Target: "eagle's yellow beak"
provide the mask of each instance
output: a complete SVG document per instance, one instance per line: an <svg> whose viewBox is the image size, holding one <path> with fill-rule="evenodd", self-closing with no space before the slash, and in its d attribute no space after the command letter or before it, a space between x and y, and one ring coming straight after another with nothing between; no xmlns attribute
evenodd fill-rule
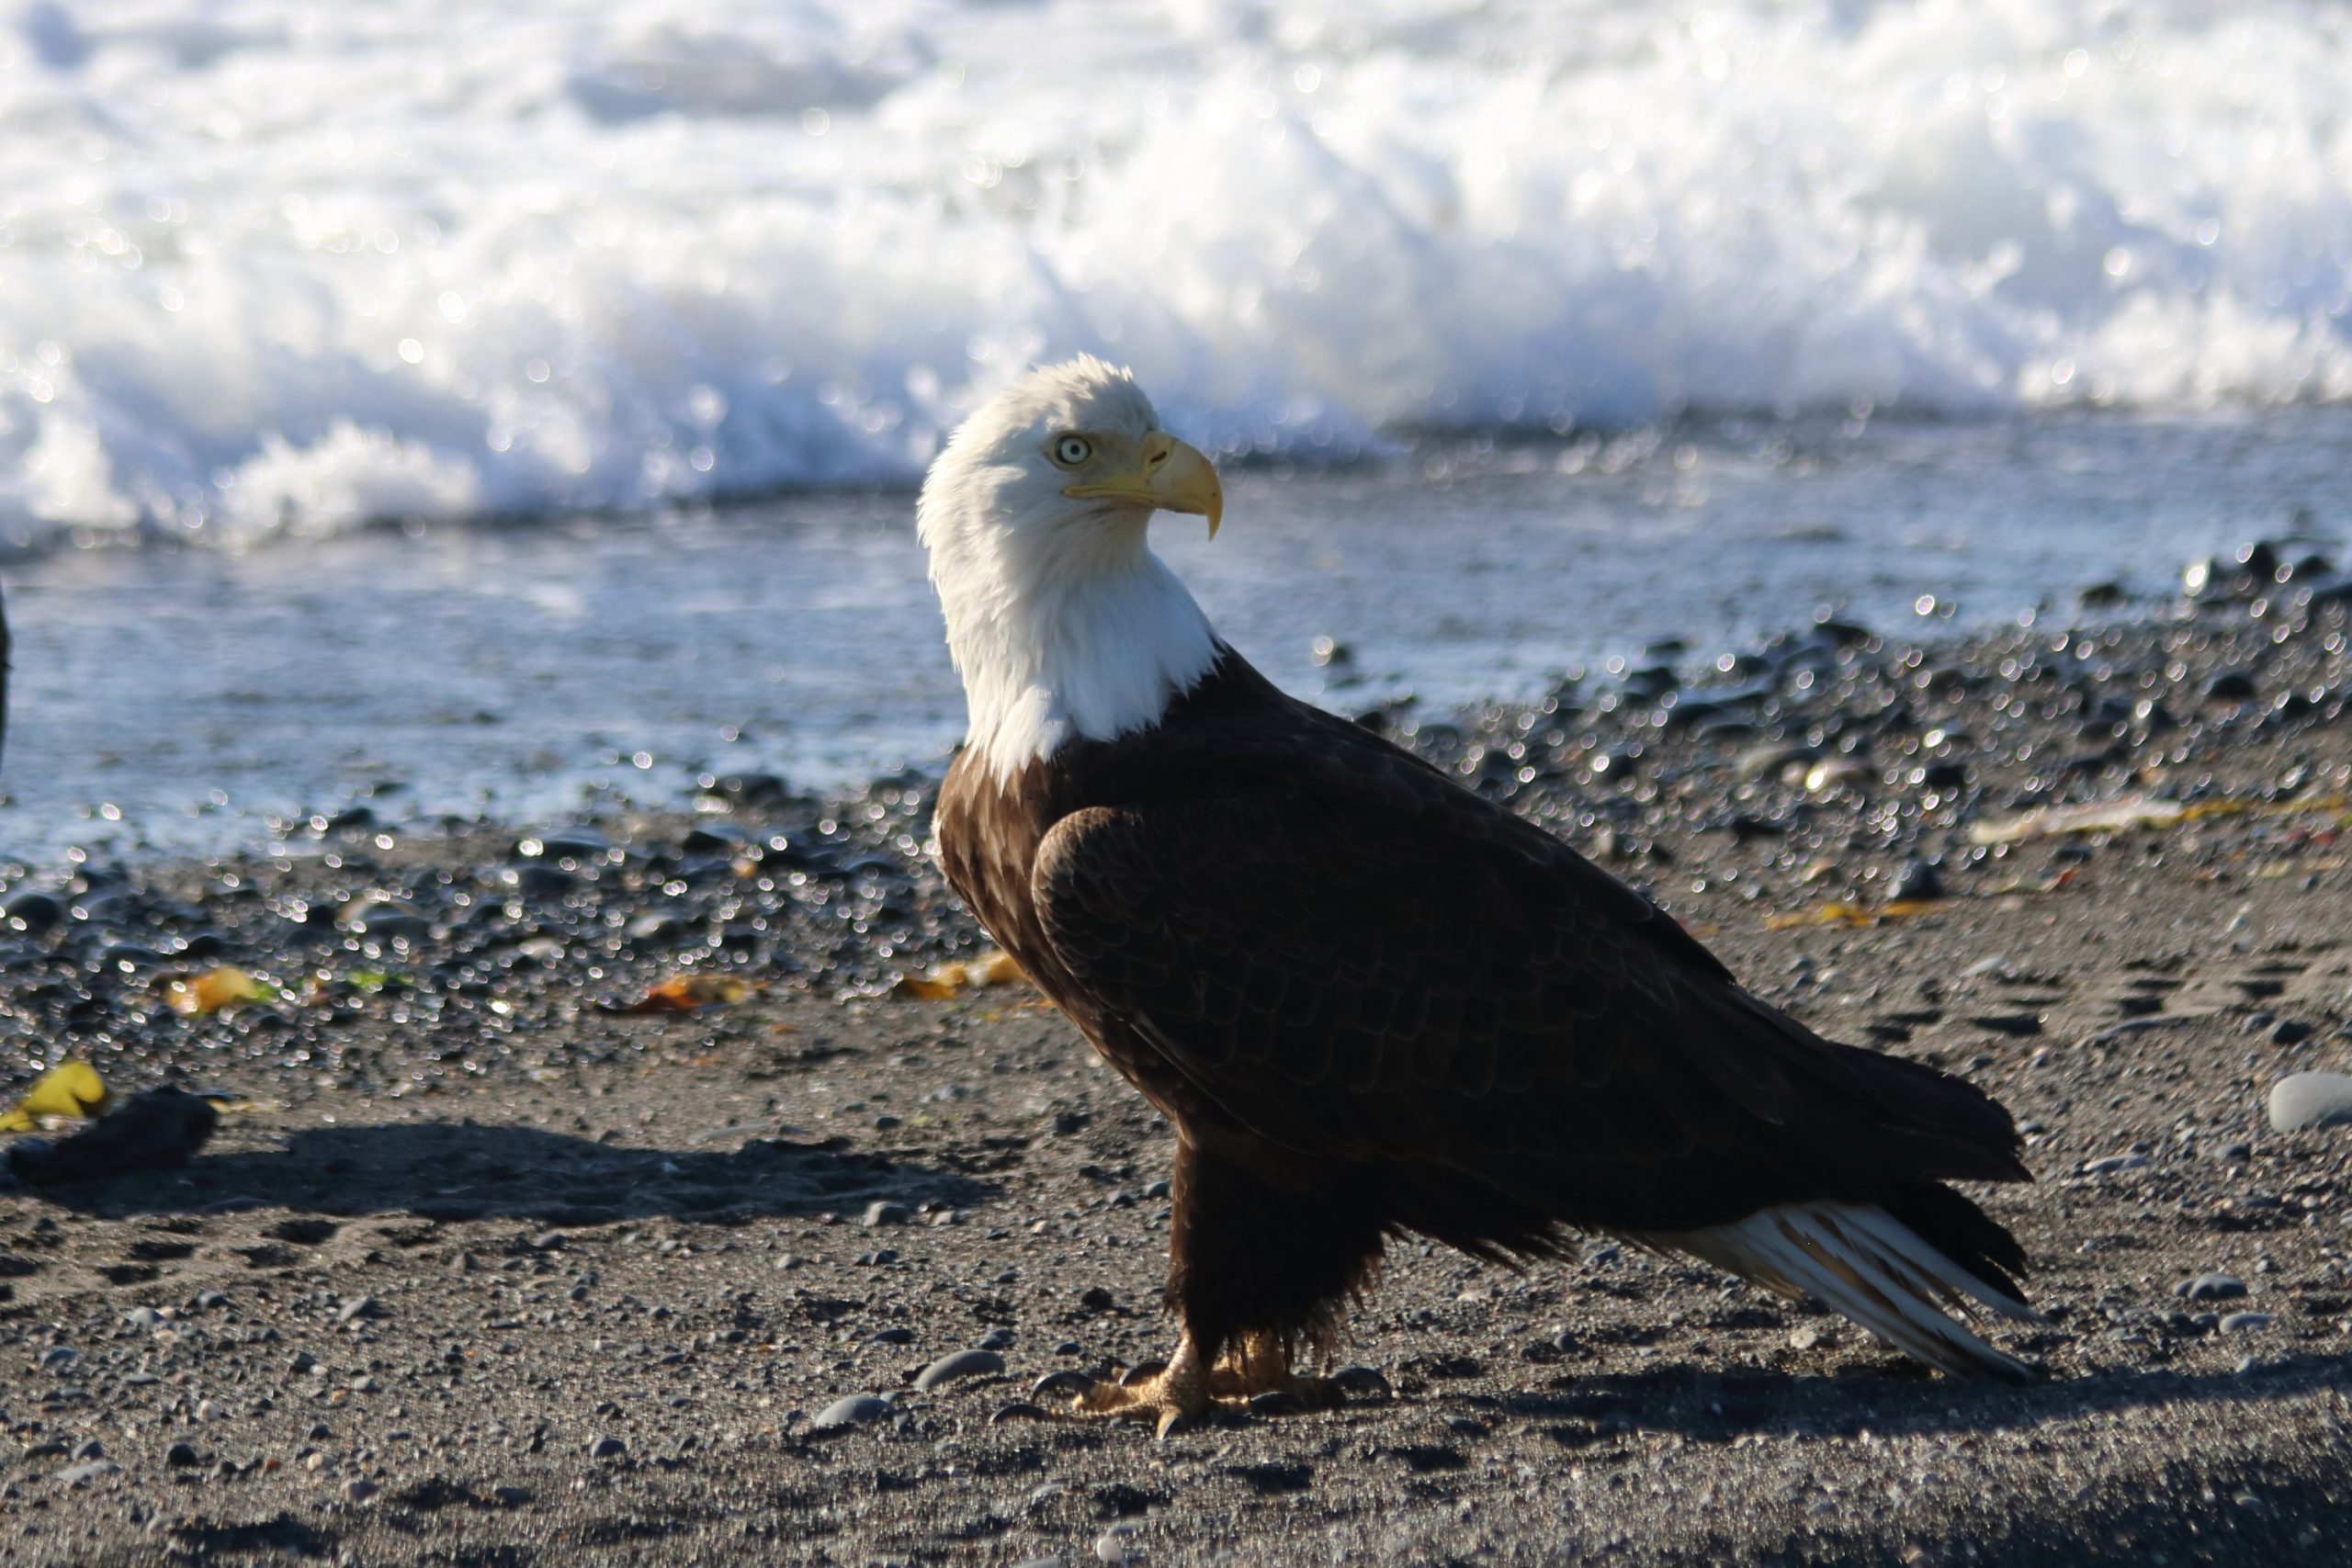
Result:
<svg viewBox="0 0 2352 1568"><path fill-rule="evenodd" d="M1153 509L1206 516L1210 537L1215 538L1221 522L1222 491L1215 468L1198 449L1164 433L1156 431L1145 438L1138 448L1136 468L1133 472L1067 487L1063 492L1071 498L1121 500Z"/></svg>

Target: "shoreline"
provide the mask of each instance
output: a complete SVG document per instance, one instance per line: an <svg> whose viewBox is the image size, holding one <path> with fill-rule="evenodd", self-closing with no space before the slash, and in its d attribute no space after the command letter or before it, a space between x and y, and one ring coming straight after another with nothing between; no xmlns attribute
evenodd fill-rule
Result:
<svg viewBox="0 0 2352 1568"><path fill-rule="evenodd" d="M0 1193L0 1355L22 1373L0 1396L0 1562L252 1561L291 1552L334 1561L1204 1562L1617 1560L2324 1561L2352 1527L2339 1457L2352 1416L2352 1132L2273 1130L2264 1096L2286 1074L2352 1070L2350 619L2342 599L2257 592L2225 576L2207 602L2079 632L2016 628L1917 647L1831 621L1689 682L1668 663L1445 719L1365 716L1652 892L1765 996L1829 1034L1916 1055L1977 1080L2016 1110L2039 1184L1987 1195L2034 1259L2030 1292L2054 1321L2003 1342L2048 1364L2051 1382L2020 1391L1929 1378L1845 1325L1689 1264L1593 1242L1577 1264L1514 1275L1408 1243L1347 1328L1342 1359L1379 1369L1388 1389L1330 1416L1252 1419L1158 1446L1138 1431L1001 1418L1040 1374L1161 1354L1168 1130L1023 987L917 1000L890 991L979 942L923 859L931 784L916 775L821 801L745 780L728 810L409 834L356 819L288 854L85 864L67 886L8 888L9 1060L75 1054L122 1092L169 1080L240 1100L188 1168ZM169 979L233 964L284 994L192 1018L170 1007ZM743 980L735 1000L686 1012L628 1011L682 974ZM2225 1274L2243 1295L2178 1293Z"/></svg>
<svg viewBox="0 0 2352 1568"><path fill-rule="evenodd" d="M612 808L618 795L684 807L697 773L779 772L804 788L852 787L899 760L938 757L961 729L961 704L903 498L853 493L710 514L364 534L253 551L96 552L9 576L17 667L10 766L0 776L0 836L13 859L54 863L73 842L207 855L267 839L266 817L334 816L357 801L393 819L454 816L519 824ZM2352 416L2340 410L2244 426L2039 421L2002 429L1872 423L1869 434L1807 441L1778 432L1451 456L1397 470L1294 473L1247 467L1233 476L1233 525L1211 547L1197 530L1162 526L1154 543L1232 642L1286 689L1348 712L1411 694L1429 717L1457 705L1542 695L1565 670L1600 671L1665 637L1736 656L1777 635L1804 635L1819 606L1906 639L1996 633L2025 614L2086 626L2109 616L2166 615L2185 560L2218 538L2278 536L2290 561L2318 548L2346 561L2333 483L2352 450Z"/></svg>

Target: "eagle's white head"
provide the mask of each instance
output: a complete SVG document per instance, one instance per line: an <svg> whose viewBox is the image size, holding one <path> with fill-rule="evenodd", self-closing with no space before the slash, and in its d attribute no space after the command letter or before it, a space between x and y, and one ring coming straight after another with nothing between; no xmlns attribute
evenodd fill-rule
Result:
<svg viewBox="0 0 2352 1568"><path fill-rule="evenodd" d="M1031 372L993 397L958 428L927 474L917 521L970 710L967 740L1000 779L1077 738L1106 739L1156 724L1172 698L1196 683L1216 660L1220 647L1207 619L1177 578L1147 548L1147 524L1156 509L1206 515L1214 536L1223 502L1216 470L1199 451L1160 431L1152 405L1126 370L1086 356Z"/></svg>

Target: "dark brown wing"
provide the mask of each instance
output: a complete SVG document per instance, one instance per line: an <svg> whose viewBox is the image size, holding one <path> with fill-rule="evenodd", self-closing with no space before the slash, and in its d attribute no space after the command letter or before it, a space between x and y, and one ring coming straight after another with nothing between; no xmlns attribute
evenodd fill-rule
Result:
<svg viewBox="0 0 2352 1568"><path fill-rule="evenodd" d="M1770 1202L1820 1196L1875 1200L1938 1178L2022 1179L2008 1114L1973 1088L1918 1065L1823 1040L1747 994L1673 920L1554 839L1374 738L1305 711L1259 730L1266 755L1252 764L1249 727L1225 726L1196 795L1162 775L1143 800L1081 810L1056 826L1040 850L1031 885L1053 953L1109 1014L1131 1026L1238 1125L1290 1151L1329 1160L1442 1167L1475 1177L1566 1220L1630 1229L1676 1229L1736 1218Z"/></svg>

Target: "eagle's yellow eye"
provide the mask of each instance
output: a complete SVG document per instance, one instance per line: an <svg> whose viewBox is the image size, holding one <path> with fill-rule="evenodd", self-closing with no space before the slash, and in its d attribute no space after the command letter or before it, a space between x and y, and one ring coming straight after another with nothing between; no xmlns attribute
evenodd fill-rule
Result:
<svg viewBox="0 0 2352 1568"><path fill-rule="evenodd" d="M1066 468L1076 468L1088 460L1093 452L1091 443L1081 436L1075 434L1063 434L1055 441L1051 453L1054 462Z"/></svg>

